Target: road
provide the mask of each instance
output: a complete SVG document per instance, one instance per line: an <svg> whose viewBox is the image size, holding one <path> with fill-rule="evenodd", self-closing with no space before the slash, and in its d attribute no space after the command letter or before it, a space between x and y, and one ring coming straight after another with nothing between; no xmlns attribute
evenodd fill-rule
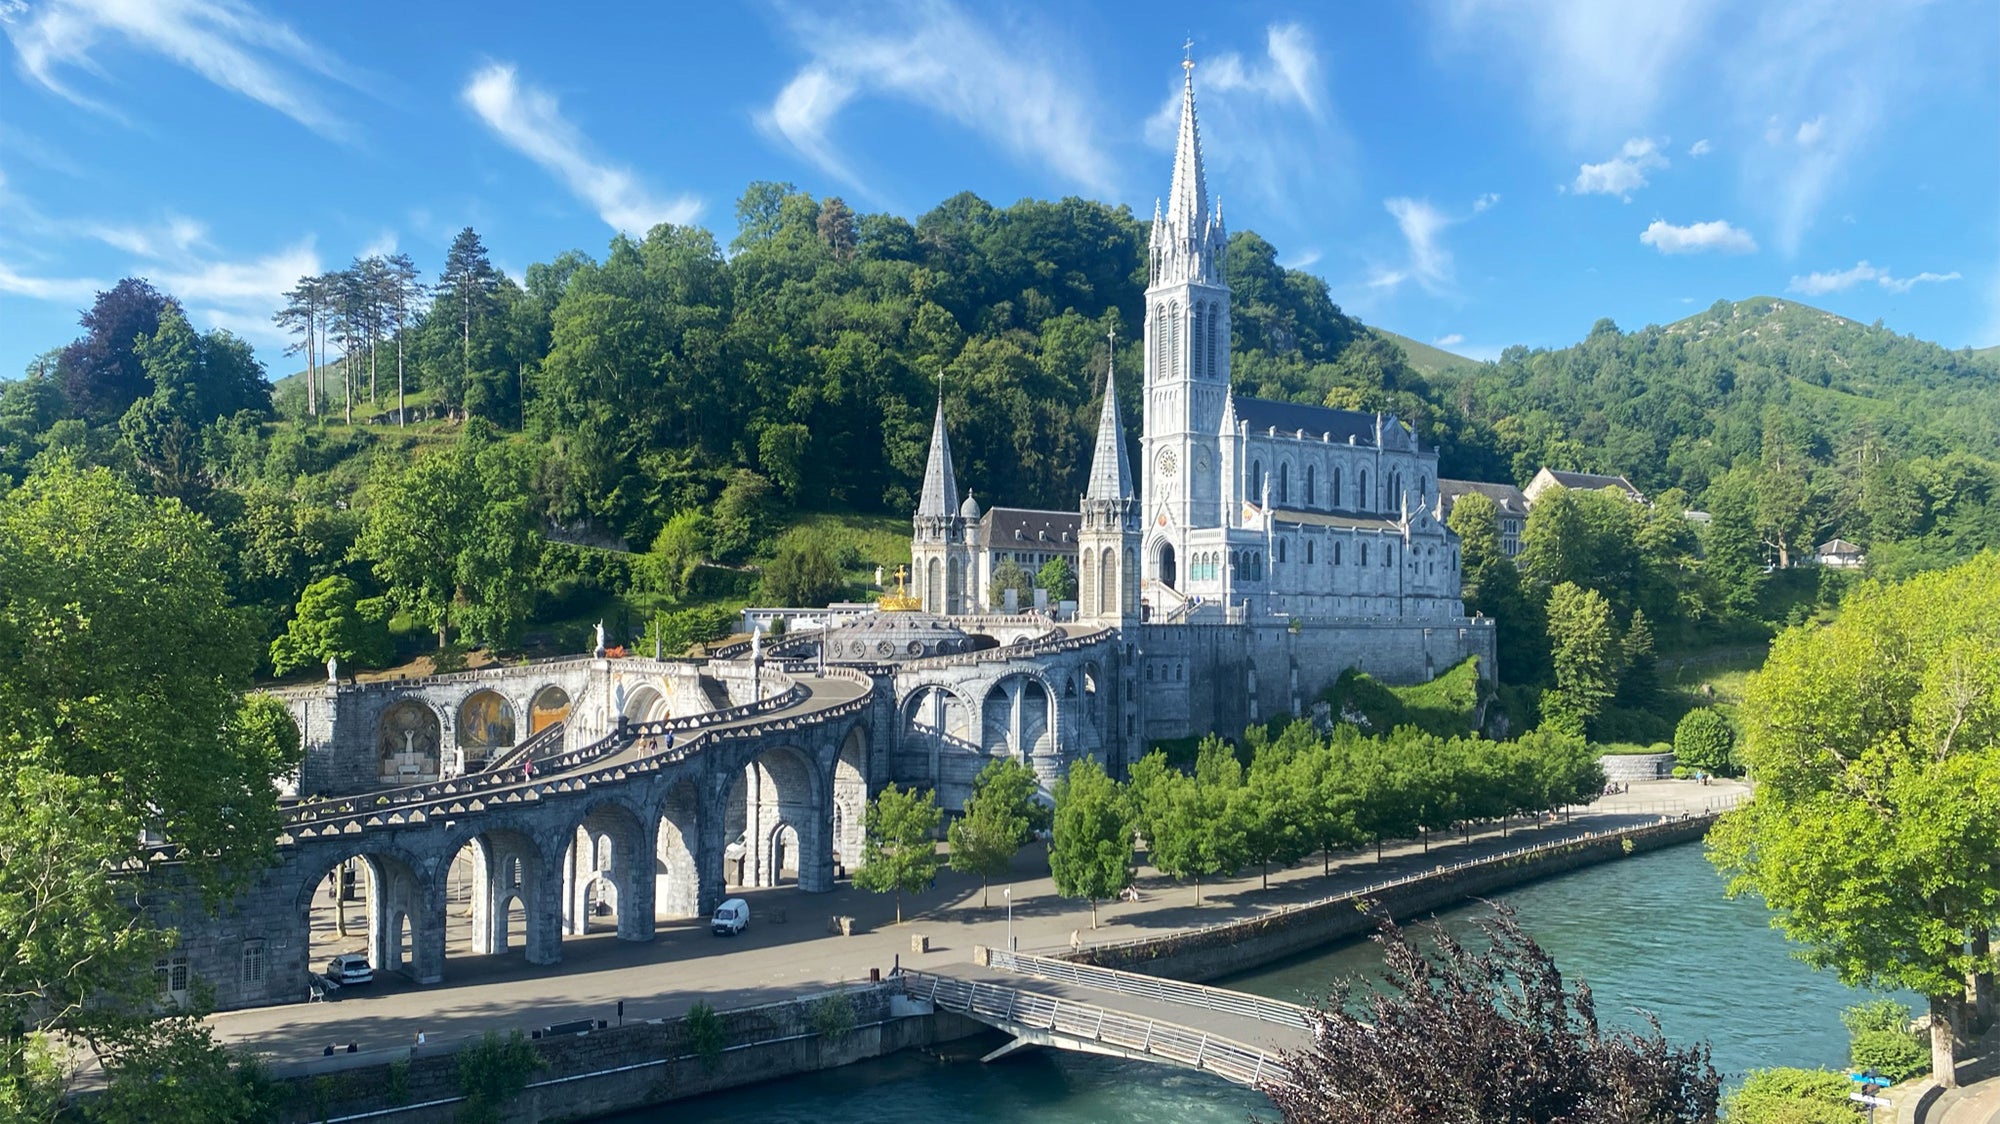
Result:
<svg viewBox="0 0 2000 1124"><path fill-rule="evenodd" d="M1004 947L1010 926L1000 883L983 899L978 881L945 870L933 890L904 900L906 924L895 926L893 897L865 893L844 882L827 894L807 894L790 887L739 892L753 906L752 926L738 938L714 938L700 919L661 920L656 940L643 944L618 941L611 932L564 939L562 964L527 966L520 951L488 957L450 956L443 984L420 988L396 978L342 990L335 1000L224 1012L210 1019L219 1037L282 1061L317 1056L326 1044L355 1042L364 1050L407 1045L422 1031L430 1042L447 1042L493 1029L532 1028L579 1018L615 1018L617 1002L624 999L626 1019L677 1016L698 1000L726 1008L778 1001L892 968L901 959L921 968L969 962L975 944ZM1701 810L1745 791L1741 784L1639 783L1575 816L1572 824L1475 832L1470 843L1440 839L1426 852L1415 842L1389 848L1379 865L1372 854L1347 856L1323 877L1317 860L1272 874L1270 891L1260 890L1257 874L1203 885L1201 906L1193 906L1193 891L1141 868L1141 901L1100 904L1100 929L1091 930L1088 905L1056 896L1041 849L1025 850L1014 865L1012 930L1025 953L1067 949L1072 932L1088 943L1124 940L1236 919L1473 856L1582 833L1651 822L1666 813ZM827 919L842 914L858 919L855 936L828 936ZM911 954L912 934L930 937L929 953Z"/></svg>

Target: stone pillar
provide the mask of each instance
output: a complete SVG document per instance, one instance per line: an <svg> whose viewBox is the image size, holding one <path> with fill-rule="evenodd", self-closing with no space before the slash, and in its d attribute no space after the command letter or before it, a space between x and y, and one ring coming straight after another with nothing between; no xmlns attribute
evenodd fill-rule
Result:
<svg viewBox="0 0 2000 1124"><path fill-rule="evenodd" d="M744 884L751 887L765 887L775 885L775 872L770 870L772 854L768 834L775 825L775 817L766 814L765 792L768 787L765 768L754 761L745 771L745 861Z"/></svg>
<svg viewBox="0 0 2000 1124"><path fill-rule="evenodd" d="M421 985L437 984L443 981L448 920L447 890L449 875L449 861L428 885L420 888L410 914L412 933L413 959L411 974L415 982Z"/></svg>
<svg viewBox="0 0 2000 1124"><path fill-rule="evenodd" d="M392 918L383 866L379 859L369 856L361 856L361 867L367 882L365 893L368 911L368 947L369 963L377 972L387 972L398 966L394 961L400 958L400 934L391 931Z"/></svg>
<svg viewBox="0 0 2000 1124"><path fill-rule="evenodd" d="M479 836L471 842L471 874L469 888L471 920L471 955L488 955L501 950L496 938L496 912L504 919L504 912L496 909L499 898L498 875L495 870L499 865L491 854L489 841Z"/></svg>
<svg viewBox="0 0 2000 1124"><path fill-rule="evenodd" d="M591 875L594 871L594 838L587 828L580 827L570 833L562 862L562 911L564 935L583 935L588 933L589 907L588 889Z"/></svg>
<svg viewBox="0 0 2000 1124"><path fill-rule="evenodd" d="M524 876L523 896L526 920L526 959L529 964L552 965L561 962L562 925L561 918L562 871L564 856L559 836L550 849L557 853L540 856L523 856Z"/></svg>
<svg viewBox="0 0 2000 1124"><path fill-rule="evenodd" d="M692 841L697 875L696 916L707 916L727 897L724 873L727 842L727 802L733 777L727 770L720 775L708 777L702 805L697 817L696 839Z"/></svg>
<svg viewBox="0 0 2000 1124"><path fill-rule="evenodd" d="M824 797L815 805L802 809L804 814L791 818L798 838L798 853L795 860L799 890L815 893L829 892L834 888L833 869L834 863L831 816L834 787L832 777L834 766L830 762L824 769L814 762L813 767L818 774L816 789Z"/></svg>
<svg viewBox="0 0 2000 1124"><path fill-rule="evenodd" d="M655 864L653 842L641 827L634 838L618 840L614 845L612 876L617 886L617 929L619 940L650 942L655 936Z"/></svg>

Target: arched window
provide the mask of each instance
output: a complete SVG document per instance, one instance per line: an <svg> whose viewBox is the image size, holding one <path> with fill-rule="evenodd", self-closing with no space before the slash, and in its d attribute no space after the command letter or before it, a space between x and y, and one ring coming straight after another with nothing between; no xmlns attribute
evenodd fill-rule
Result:
<svg viewBox="0 0 2000 1124"><path fill-rule="evenodd" d="M1276 544L1276 562L1280 563L1284 563L1287 558L1286 539L1279 539Z"/></svg>
<svg viewBox="0 0 2000 1124"><path fill-rule="evenodd" d="M1316 465L1309 464L1305 466L1303 484L1304 488L1303 497L1304 506L1309 508L1314 506L1316 502Z"/></svg>
<svg viewBox="0 0 2000 1124"><path fill-rule="evenodd" d="M1336 540L1333 544L1332 564L1337 566L1341 564L1342 560L1342 544Z"/></svg>
<svg viewBox="0 0 2000 1124"><path fill-rule="evenodd" d="M1205 340L1206 328L1204 312L1206 302L1195 302L1192 309L1192 325L1191 374L1198 379L1204 372L1202 365L1205 355Z"/></svg>
<svg viewBox="0 0 2000 1124"><path fill-rule="evenodd" d="M1169 330L1169 314L1167 305L1163 303L1156 308L1153 345L1154 358L1153 375L1156 380L1166 378L1168 371L1167 353Z"/></svg>
<svg viewBox="0 0 2000 1124"><path fill-rule="evenodd" d="M1427 475L1420 474L1419 485L1419 497L1423 502L1428 503L1430 495L1429 489L1430 483Z"/></svg>
<svg viewBox="0 0 2000 1124"><path fill-rule="evenodd" d="M1368 488L1368 474L1366 469L1361 469L1358 475L1356 498L1356 510L1370 510L1372 506L1369 501Z"/></svg>
<svg viewBox="0 0 2000 1124"><path fill-rule="evenodd" d="M1365 567L1368 563L1369 549L1368 544L1364 543L1360 546L1359 564Z"/></svg>
<svg viewBox="0 0 2000 1124"><path fill-rule="evenodd" d="M1385 547L1382 565L1386 568L1394 564L1394 544L1387 544Z"/></svg>
<svg viewBox="0 0 2000 1124"><path fill-rule="evenodd" d="M1248 500L1254 502L1262 503L1264 479L1264 471L1260 460L1255 460L1252 465Z"/></svg>
<svg viewBox="0 0 2000 1124"><path fill-rule="evenodd" d="M1178 378L1181 374L1181 349L1179 345L1179 332L1181 313L1177 302L1169 302L1168 337L1168 359L1167 372L1169 377Z"/></svg>
<svg viewBox="0 0 2000 1124"><path fill-rule="evenodd" d="M1306 544L1306 551L1305 562L1309 565L1313 563L1315 559L1315 545L1312 541L1308 540Z"/></svg>
<svg viewBox="0 0 2000 1124"><path fill-rule="evenodd" d="M1210 378L1219 377L1219 367L1217 362L1218 346L1218 338L1221 332L1220 319L1221 302L1210 302L1207 311L1207 339L1206 372Z"/></svg>
<svg viewBox="0 0 2000 1124"><path fill-rule="evenodd" d="M1339 466L1335 466L1332 471L1331 484L1329 495L1329 506L1337 508L1341 505L1341 470Z"/></svg>
<svg viewBox="0 0 2000 1124"><path fill-rule="evenodd" d="M1289 502L1289 463L1280 463L1278 478L1278 502L1282 504Z"/></svg>

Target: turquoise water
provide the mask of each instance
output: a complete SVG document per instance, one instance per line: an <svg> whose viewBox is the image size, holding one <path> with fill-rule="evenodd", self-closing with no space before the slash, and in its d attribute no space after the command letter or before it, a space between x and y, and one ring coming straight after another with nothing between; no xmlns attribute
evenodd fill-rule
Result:
<svg viewBox="0 0 2000 1124"><path fill-rule="evenodd" d="M1526 929L1553 955L1567 977L1588 980L1604 1024L1640 1026L1634 1007L1652 1011L1671 1040L1708 1039L1727 1081L1756 1065L1838 1066L1845 1061L1845 1038L1837 1013L1859 999L1833 979L1796 961L1756 900L1727 901L1699 846L1681 846L1580 871L1506 893ZM1239 1122L1267 1103L1254 1093L1205 1076L1172 1068L1048 1051L1026 1051L994 1065L977 1064L983 1042L950 1045L961 1060L948 1062L916 1052L615 1117L618 1124L701 1124L738 1120L807 1124L955 1124L960 1121L1132 1124ZM1320 991L1337 975L1369 976L1380 967L1376 946L1361 941L1225 981L1240 990L1293 999ZM1448 927L1468 932L1479 906L1442 915Z"/></svg>

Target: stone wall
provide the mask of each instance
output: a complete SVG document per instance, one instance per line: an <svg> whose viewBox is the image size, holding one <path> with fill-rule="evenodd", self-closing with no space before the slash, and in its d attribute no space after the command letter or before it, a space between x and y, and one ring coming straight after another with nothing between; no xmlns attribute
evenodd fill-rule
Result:
<svg viewBox="0 0 2000 1124"><path fill-rule="evenodd" d="M901 1016L891 1010L895 986L883 984L848 988L855 1028L831 1041L814 1028L812 1014L816 996L718 1013L725 1028L725 1051L713 1070L692 1054L683 1019L657 1020L539 1039L532 1044L547 1066L532 1077L528 1090L505 1107L502 1119L512 1124L585 1118L853 1063L901 1050L985 1032L985 1027L950 1013ZM477 1041L471 1038L413 1049L408 1057L374 1057L364 1064L314 1074L318 1061L299 1066L308 1072L285 1077L296 1088L287 1124L358 1117L402 1124L445 1124L456 1119L462 1103L456 1051ZM342 1065L341 1054L325 1062Z"/></svg>
<svg viewBox="0 0 2000 1124"><path fill-rule="evenodd" d="M1335 942L1363 936L1374 931L1376 922L1359 910L1350 895L1249 919L1156 938L1146 938L1088 949L1067 958L1091 964L1194 982L1204 982L1247 971ZM1447 871L1369 896L1399 921L1451 907L1465 900L1633 854L1701 839L1714 817L1698 816L1556 846L1531 855Z"/></svg>
<svg viewBox="0 0 2000 1124"><path fill-rule="evenodd" d="M1622 783L1670 778L1677 761L1676 755L1672 753L1653 753L1649 754L1607 754L1598 758L1608 782Z"/></svg>

